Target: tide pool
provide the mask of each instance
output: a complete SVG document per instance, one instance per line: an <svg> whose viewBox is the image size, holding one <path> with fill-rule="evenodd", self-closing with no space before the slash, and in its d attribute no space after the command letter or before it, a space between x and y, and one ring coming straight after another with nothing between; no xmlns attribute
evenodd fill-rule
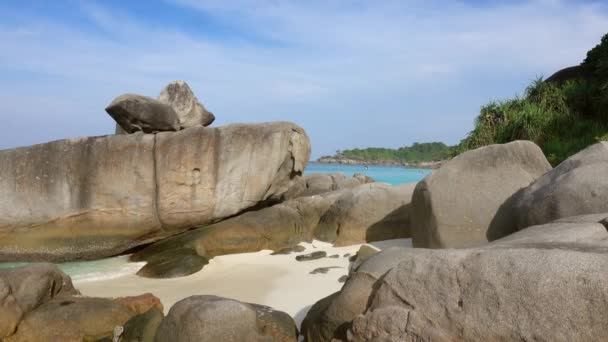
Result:
<svg viewBox="0 0 608 342"><path fill-rule="evenodd" d="M420 181L433 171L429 169L410 169L401 167L385 166L368 166L367 169L362 165L341 165L327 164L309 163L305 170L304 174L321 173L342 173L349 177L356 173L360 173L372 177L375 181L388 183L393 185L397 185Z"/></svg>

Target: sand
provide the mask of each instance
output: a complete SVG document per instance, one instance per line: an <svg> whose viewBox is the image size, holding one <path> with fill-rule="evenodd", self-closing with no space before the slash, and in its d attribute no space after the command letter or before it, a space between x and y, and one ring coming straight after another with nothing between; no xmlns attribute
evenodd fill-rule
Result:
<svg viewBox="0 0 608 342"><path fill-rule="evenodd" d="M127 272L103 279L99 277L73 280L75 285L85 296L111 297L132 296L149 292L161 299L167 313L174 303L186 297L194 295L215 295L252 303L263 304L288 313L294 318L299 326L311 305L320 299L340 290L343 284L337 280L348 273L349 261L345 254L354 255L361 245L342 247L334 247L327 243L315 241L311 243L302 243L306 251L287 255L270 255L271 251L264 250L259 252L238 254L215 257L198 273L185 277L170 279L149 279L140 277L134 274L144 263L131 263L125 268ZM309 261L296 261L294 256L315 251L326 251L328 256L338 254L338 258L325 258ZM411 247L411 239L400 239L370 243L381 249L393 246ZM330 269L326 274L309 274L314 270L321 267L339 267Z"/></svg>

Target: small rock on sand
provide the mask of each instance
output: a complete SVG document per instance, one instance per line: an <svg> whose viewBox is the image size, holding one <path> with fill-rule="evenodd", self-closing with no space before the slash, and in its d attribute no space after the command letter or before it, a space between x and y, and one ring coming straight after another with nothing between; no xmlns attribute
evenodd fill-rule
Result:
<svg viewBox="0 0 608 342"><path fill-rule="evenodd" d="M324 251L319 251L308 254L295 256L297 257L295 259L298 261L307 261L319 259L323 258L327 256L327 253Z"/></svg>

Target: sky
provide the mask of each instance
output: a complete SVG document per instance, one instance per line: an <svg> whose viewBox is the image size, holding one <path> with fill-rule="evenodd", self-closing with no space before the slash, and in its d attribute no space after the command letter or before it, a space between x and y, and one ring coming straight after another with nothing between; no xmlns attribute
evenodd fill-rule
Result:
<svg viewBox="0 0 608 342"><path fill-rule="evenodd" d="M154 1L2 0L0 6L0 149L40 143L57 139L114 133L115 122L103 111L113 98L126 92L155 97L166 84L177 79L185 80L216 118L214 126L238 122L292 121L305 128L312 141L312 158L355 147L398 147L426 141L442 141L448 144L458 143L472 128L480 107L489 101L517 96L533 79L581 62L587 53L608 30L608 1L534 0L497 1L413 0L390 1L292 0L176 0Z"/></svg>

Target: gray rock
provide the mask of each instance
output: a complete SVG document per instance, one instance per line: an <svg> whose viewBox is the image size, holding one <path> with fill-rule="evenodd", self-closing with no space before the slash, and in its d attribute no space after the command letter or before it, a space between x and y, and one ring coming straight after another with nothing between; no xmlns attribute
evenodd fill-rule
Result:
<svg viewBox="0 0 608 342"><path fill-rule="evenodd" d="M608 213L608 160L608 142L601 142L587 148L564 161L552 170L541 177L532 184L514 195L505 209L514 212L517 229L550 222L562 218L586 214Z"/></svg>
<svg viewBox="0 0 608 342"><path fill-rule="evenodd" d="M158 328L155 342L210 342L223 341L227 342L254 341L264 341L293 342L297 341L297 331L294 320L286 314L264 306L244 303L235 300L212 296L192 296L177 302L171 309Z"/></svg>
<svg viewBox="0 0 608 342"><path fill-rule="evenodd" d="M341 276L338 280L338 282L343 283L345 283L348 279L349 278L348 275L345 275Z"/></svg>
<svg viewBox="0 0 608 342"><path fill-rule="evenodd" d="M114 99L110 105L105 110L119 125L126 133L134 133L140 131L146 133L152 133L166 131L177 131L180 129L178 116L171 106L151 98L139 95L131 94L124 94Z"/></svg>
<svg viewBox="0 0 608 342"><path fill-rule="evenodd" d="M162 321L164 316L162 312L156 308L152 308L145 313L134 316L124 324L124 330L120 337L120 342L154 342L156 332Z"/></svg>
<svg viewBox="0 0 608 342"><path fill-rule="evenodd" d="M420 182L415 189L412 201L412 235L414 247L433 248L457 248L478 245L507 235L513 232L512 217L515 213L506 208L501 208L507 199L520 189L527 186L551 168L539 147L528 141L515 141L507 144L487 146L464 153L454 158Z"/></svg>
<svg viewBox="0 0 608 342"><path fill-rule="evenodd" d="M337 246L342 246L360 243L410 237L410 203L415 184L408 184L397 186L393 186L383 183L371 183L360 185L354 188L343 190L337 193L337 198L333 197L333 203L321 218L315 233L316 238L323 241L332 242Z"/></svg>
<svg viewBox="0 0 608 342"><path fill-rule="evenodd" d="M303 252L305 249L305 247L300 245L296 245L298 246L282 248L279 250L275 252L271 253L271 255L285 255L297 252Z"/></svg>
<svg viewBox="0 0 608 342"><path fill-rule="evenodd" d="M205 108L199 101L186 82L179 80L170 83L162 90L158 98L158 100L171 106L175 111L178 117L180 128L183 129L192 127L209 126L215 119L214 115Z"/></svg>
<svg viewBox="0 0 608 342"><path fill-rule="evenodd" d="M324 258L328 255L325 251L317 251L308 254L300 255L299 255L294 258L298 261L309 261Z"/></svg>
<svg viewBox="0 0 608 342"><path fill-rule="evenodd" d="M180 235L162 240L134 254L131 258L136 261L145 261L149 263L137 273L142 276L161 277L171 277L188 275L198 271L203 267L204 263L196 263L199 257L201 261L220 255L258 251L264 249L274 250L278 251L295 248L301 241L312 241L314 230L323 211L329 206L323 198L317 196L298 198L256 211L250 211L217 223L192 230Z"/></svg>
<svg viewBox="0 0 608 342"><path fill-rule="evenodd" d="M342 267L335 266L331 266L329 267L325 267L317 268L310 272L308 273L311 274L327 274L331 269L335 269L340 268Z"/></svg>
<svg viewBox="0 0 608 342"><path fill-rule="evenodd" d="M360 185L373 182L372 178L358 174L352 177L347 177L341 173L336 173L334 174L308 174L296 179L289 190L285 193L285 198L290 199L306 196L311 196L323 194L338 190L354 188Z"/></svg>
<svg viewBox="0 0 608 342"><path fill-rule="evenodd" d="M329 341L333 338L352 341L487 341L533 340L544 341L586 341L607 339L608 333L600 316L608 302L608 285L603 279L608 266L608 232L602 224L584 222L580 223L558 223L532 227L479 248L437 250L402 248L390 248L369 258L348 279L340 292L318 302L313 306L302 324L302 329L307 341Z"/></svg>
<svg viewBox="0 0 608 342"><path fill-rule="evenodd" d="M192 128L174 133L119 135L64 140L28 147L0 151L0 234L0 259L7 261L35 260L56 261L100 258L118 254L129 249L177 234L193 227L207 224L235 215L244 210L280 199L289 187L294 176L302 173L310 153L309 139L300 127L284 122L261 124L238 124L215 128Z"/></svg>

